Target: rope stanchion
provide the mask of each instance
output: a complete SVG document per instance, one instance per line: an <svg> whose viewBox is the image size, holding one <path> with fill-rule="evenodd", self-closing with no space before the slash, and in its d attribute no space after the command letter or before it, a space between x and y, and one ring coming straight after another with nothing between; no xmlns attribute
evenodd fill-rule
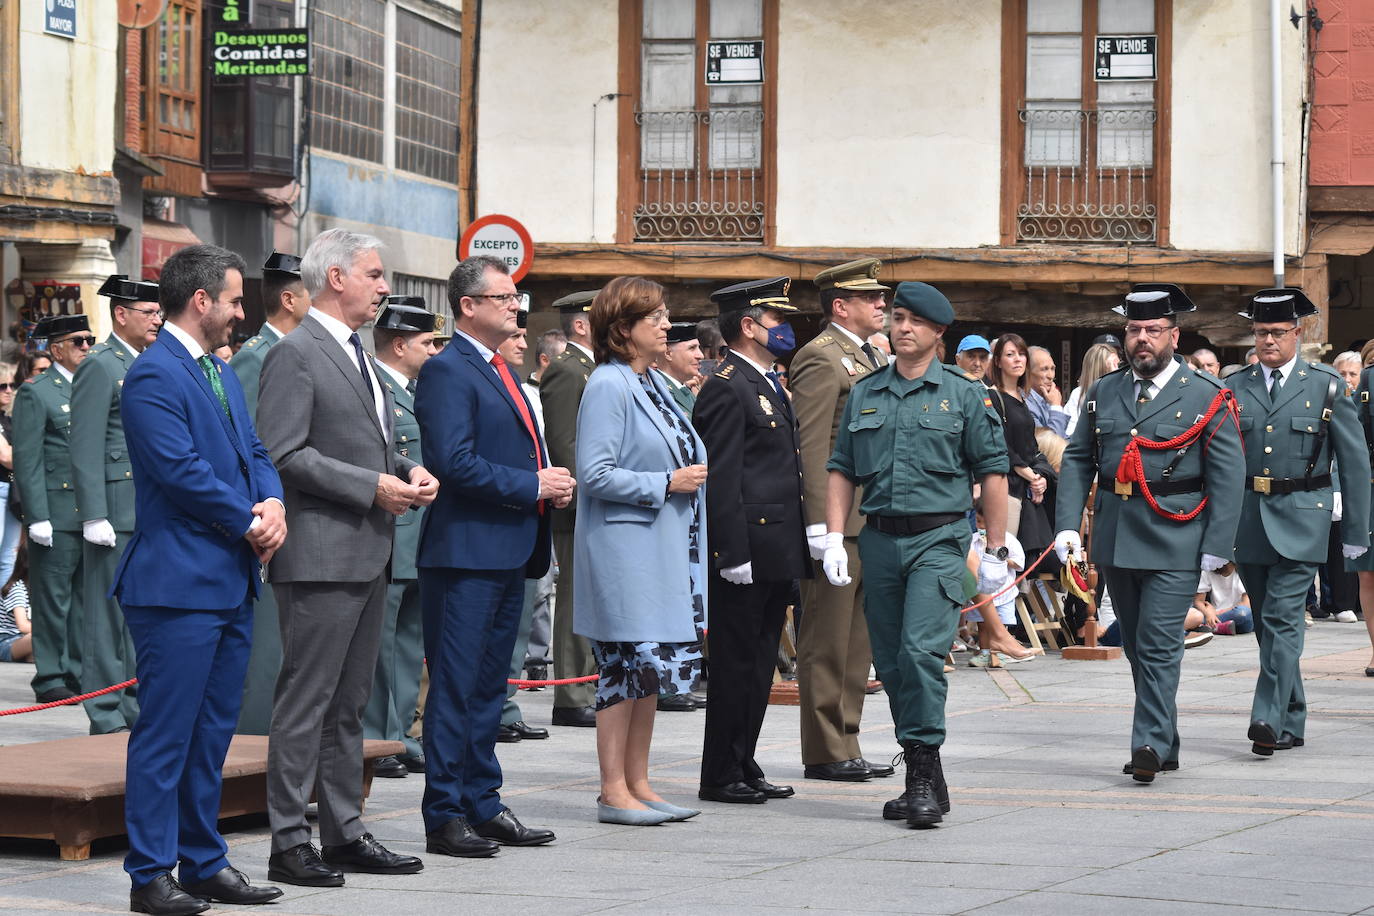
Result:
<svg viewBox="0 0 1374 916"><path fill-rule="evenodd" d="M0 710L0 717L32 712L63 706L74 705L90 699L130 687L138 683L135 677L119 684L109 686L96 691L53 702L4 710Z"/></svg>
<svg viewBox="0 0 1374 916"><path fill-rule="evenodd" d="M1012 582L994 594L980 601L961 609L960 614L965 614L991 603L997 598L1015 588L1043 562L1054 549L1054 545L1050 544L1035 561L1028 565L1024 572Z"/></svg>
<svg viewBox="0 0 1374 916"><path fill-rule="evenodd" d="M572 678L538 680L516 679L508 679L507 683L521 688L539 686L558 686L598 681L599 675L594 675Z"/></svg>

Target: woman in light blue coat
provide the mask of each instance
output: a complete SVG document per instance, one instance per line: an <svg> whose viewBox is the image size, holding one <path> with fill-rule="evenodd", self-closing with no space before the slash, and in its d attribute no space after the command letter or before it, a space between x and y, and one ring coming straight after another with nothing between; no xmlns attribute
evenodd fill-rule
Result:
<svg viewBox="0 0 1374 916"><path fill-rule="evenodd" d="M578 522L575 535L574 631L591 640L599 671L596 708L598 753L601 776L598 818L604 822L646 826L694 816L698 811L666 803L648 784L648 760L658 696L694 690L701 672L701 643L705 622L705 503L706 455L704 445L649 366L665 353L669 320L662 285L640 278L620 277L607 284L592 303L590 314L594 350L598 363L582 395L577 424Z"/></svg>

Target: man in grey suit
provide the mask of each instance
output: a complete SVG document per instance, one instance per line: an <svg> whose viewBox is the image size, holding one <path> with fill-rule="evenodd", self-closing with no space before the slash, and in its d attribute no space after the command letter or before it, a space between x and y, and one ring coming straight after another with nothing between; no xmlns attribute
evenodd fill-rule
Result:
<svg viewBox="0 0 1374 916"><path fill-rule="evenodd" d="M279 605L283 657L274 702L268 758L267 799L272 838L269 871L275 881L308 886L341 886L342 870L404 875L422 870L420 859L393 854L375 840L361 821L363 716L377 660L396 516L434 500L439 482L423 467L393 449L393 403L356 331L375 316L379 301L389 293L377 239L333 228L318 235L304 255L300 272L314 304L299 327L271 348L261 376L258 430L278 469L292 521L292 548L277 553L268 571ZM318 802L321 851L314 848L305 812L313 789Z"/></svg>

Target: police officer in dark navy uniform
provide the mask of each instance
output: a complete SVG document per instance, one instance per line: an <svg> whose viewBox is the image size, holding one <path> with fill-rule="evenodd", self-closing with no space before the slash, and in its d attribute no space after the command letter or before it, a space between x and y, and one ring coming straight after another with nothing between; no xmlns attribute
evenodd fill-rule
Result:
<svg viewBox="0 0 1374 916"><path fill-rule="evenodd" d="M758 803L795 794L792 787L769 784L753 756L767 706L780 636L795 579L812 577L803 527L801 469L797 425L789 399L771 366L774 360L795 348L795 336L786 319L799 310L788 301L788 277L739 283L711 294L721 311L719 325L730 352L703 385L691 418L710 455L707 483L708 541L712 562L709 589L710 626L708 632L711 696L707 709L699 798L730 803Z"/></svg>

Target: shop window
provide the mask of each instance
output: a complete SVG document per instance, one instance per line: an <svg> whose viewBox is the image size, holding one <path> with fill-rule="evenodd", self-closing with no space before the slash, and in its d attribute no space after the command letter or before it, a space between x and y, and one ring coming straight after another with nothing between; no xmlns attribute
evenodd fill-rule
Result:
<svg viewBox="0 0 1374 916"><path fill-rule="evenodd" d="M459 92L459 33L399 7L396 12L395 157L396 168L450 183L457 183L457 161Z"/></svg>
<svg viewBox="0 0 1374 916"><path fill-rule="evenodd" d="M311 99L311 144L320 149L379 164L383 162L385 134L384 117L385 81L385 0L314 0L311 4L312 54Z"/></svg>
<svg viewBox="0 0 1374 916"><path fill-rule="evenodd" d="M295 77L283 75L259 75L251 77L208 77L206 164L209 182L216 187L271 187L287 183L295 177ZM294 0L256 0L252 7L252 26L240 24L236 28L273 29L295 26ZM214 0L206 10L212 21L217 20L217 11L224 6L224 0Z"/></svg>

